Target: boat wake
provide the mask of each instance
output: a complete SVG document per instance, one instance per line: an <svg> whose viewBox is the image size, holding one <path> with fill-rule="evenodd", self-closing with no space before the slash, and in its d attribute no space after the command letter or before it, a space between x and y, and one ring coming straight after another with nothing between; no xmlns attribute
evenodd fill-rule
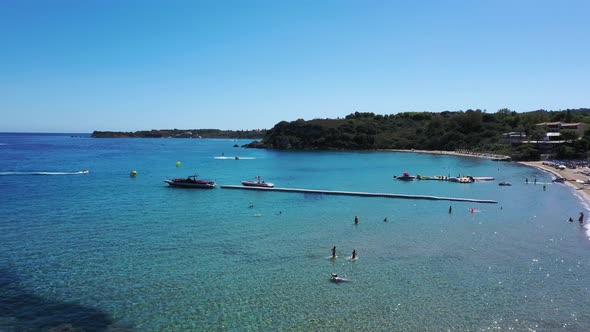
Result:
<svg viewBox="0 0 590 332"><path fill-rule="evenodd" d="M215 159L222 160L253 160L257 158L251 157L241 157L237 156L233 157L221 156L217 156L213 158Z"/></svg>
<svg viewBox="0 0 590 332"><path fill-rule="evenodd" d="M73 175L86 174L88 173L87 169L82 171L74 172L45 172L41 171L37 172L23 172L19 171L15 172L0 172L0 176L17 176L38 175Z"/></svg>

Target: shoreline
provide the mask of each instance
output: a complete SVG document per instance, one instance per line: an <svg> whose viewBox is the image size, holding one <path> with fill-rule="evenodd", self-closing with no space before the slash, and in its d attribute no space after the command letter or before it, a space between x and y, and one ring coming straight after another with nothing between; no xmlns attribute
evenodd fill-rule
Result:
<svg viewBox="0 0 590 332"><path fill-rule="evenodd" d="M411 149L413 150L399 149L385 149L380 151L391 152L398 152L415 153L419 153L441 155L460 156L478 158L489 159L493 159L510 158L504 155L500 155L485 153L487 154L481 153L467 153L455 151L435 150L419 150Z"/></svg>
<svg viewBox="0 0 590 332"><path fill-rule="evenodd" d="M586 189L590 189L590 186L585 185L574 180L580 180L585 181L590 180L590 176L583 174L577 169L556 169L552 167L547 165L543 165L543 161L529 161L531 162L520 161L519 164L535 168L549 173L555 176L567 179L564 183L575 189L575 191L582 194L582 198L590 205L590 192Z"/></svg>
<svg viewBox="0 0 590 332"><path fill-rule="evenodd" d="M543 165L543 161L516 161L516 163L526 166L535 168L549 173L555 176L555 177L566 178L565 184L571 186L576 191L573 193L580 193L581 198L590 206L590 186L574 181L579 180L585 181L590 180L590 176L582 174L579 169L556 169L548 165ZM415 150L393 149L388 149L383 151L396 152L419 153L424 153L438 155L443 155L467 157L490 159L501 158L507 156L488 154L481 154L463 153L455 151L429 150Z"/></svg>

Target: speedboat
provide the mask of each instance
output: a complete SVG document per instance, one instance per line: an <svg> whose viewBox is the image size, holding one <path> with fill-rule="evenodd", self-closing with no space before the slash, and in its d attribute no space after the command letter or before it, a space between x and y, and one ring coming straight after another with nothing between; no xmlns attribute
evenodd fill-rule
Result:
<svg viewBox="0 0 590 332"><path fill-rule="evenodd" d="M197 179L197 175L193 175L186 178L180 178L165 180L164 182L168 183L171 186L189 188L200 188L211 189L216 187L216 183L210 180Z"/></svg>
<svg viewBox="0 0 590 332"><path fill-rule="evenodd" d="M414 181L416 178L416 176L411 176L408 172L404 172L403 175L399 176L394 176L394 179L405 181Z"/></svg>
<svg viewBox="0 0 590 332"><path fill-rule="evenodd" d="M564 182L568 179L562 177L558 177L558 178L552 180L552 182L557 183L566 183Z"/></svg>
<svg viewBox="0 0 590 332"><path fill-rule="evenodd" d="M261 176L257 176L256 175L255 180L245 181L241 181L241 183L245 186L255 187L272 188L274 187L274 184L269 182L264 182L266 181L262 180Z"/></svg>

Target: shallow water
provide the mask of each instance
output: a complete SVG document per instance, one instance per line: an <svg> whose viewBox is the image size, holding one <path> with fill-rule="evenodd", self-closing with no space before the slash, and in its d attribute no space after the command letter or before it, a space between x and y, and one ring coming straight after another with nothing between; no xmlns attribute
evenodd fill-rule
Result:
<svg viewBox="0 0 590 332"><path fill-rule="evenodd" d="M287 152L233 148L249 141L194 139L95 139L56 135L0 134L0 330L36 330L68 323L89 331L111 328L153 331L172 330L295 330L472 331L492 329L581 331L590 329L588 274L590 243L583 227L566 221L586 208L570 187L550 183L545 192L540 183L549 183L551 175L518 164L449 156L383 152ZM236 184L259 175L281 187L396 193L498 200L499 204L491 204L261 192L222 189L192 190L167 187L163 179L196 174L223 184ZM494 176L497 181L466 184L431 181L400 182L392 179L406 170L412 174ZM353 280L349 283L335 284L328 281L332 271ZM346 259L355 248L360 258L353 263ZM339 257L334 261L327 259L334 244ZM498 181L511 181L512 187L498 187ZM539 180L537 185L523 183L526 177ZM52 174L76 172L88 168L90 174ZM242 159L214 159L222 154ZM42 176L26 176L35 172L51 172ZM128 176L132 170L138 170L135 179ZM353 225L354 216L359 216L359 225Z"/></svg>

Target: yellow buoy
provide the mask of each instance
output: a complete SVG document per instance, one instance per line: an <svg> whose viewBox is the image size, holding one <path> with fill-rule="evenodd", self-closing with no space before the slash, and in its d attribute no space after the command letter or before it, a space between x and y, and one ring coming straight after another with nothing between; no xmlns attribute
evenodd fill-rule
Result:
<svg viewBox="0 0 590 332"><path fill-rule="evenodd" d="M181 166L181 162L179 161L176 162L176 167L180 167Z"/></svg>
<svg viewBox="0 0 590 332"><path fill-rule="evenodd" d="M137 175L137 171L133 170L130 174L131 177L135 177Z"/></svg>

